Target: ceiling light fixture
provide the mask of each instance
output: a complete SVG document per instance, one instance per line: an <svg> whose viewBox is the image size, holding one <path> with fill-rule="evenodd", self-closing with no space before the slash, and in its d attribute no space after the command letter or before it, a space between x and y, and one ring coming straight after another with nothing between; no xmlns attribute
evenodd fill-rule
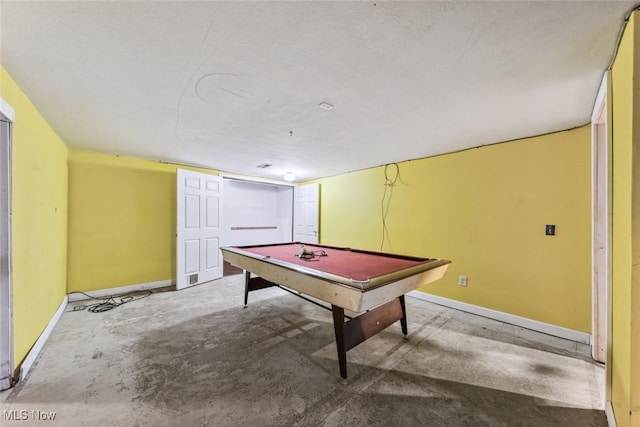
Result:
<svg viewBox="0 0 640 427"><path fill-rule="evenodd" d="M326 102L321 102L319 105L319 107L327 111L329 111L333 109L333 105L330 104Z"/></svg>
<svg viewBox="0 0 640 427"><path fill-rule="evenodd" d="M284 180L288 182L292 182L294 181L296 177L295 176L292 172L286 172L284 175Z"/></svg>

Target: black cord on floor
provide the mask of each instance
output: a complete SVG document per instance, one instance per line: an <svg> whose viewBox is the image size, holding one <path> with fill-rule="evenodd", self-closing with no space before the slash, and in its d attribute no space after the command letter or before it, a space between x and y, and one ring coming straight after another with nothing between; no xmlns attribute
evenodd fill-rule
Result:
<svg viewBox="0 0 640 427"><path fill-rule="evenodd" d="M99 313L111 310L121 305L147 297L152 294L152 291L138 291L107 297L94 297L84 292L78 291L70 294L76 293L84 295L91 299L98 300L105 300L101 302L92 304L85 307L92 313Z"/></svg>

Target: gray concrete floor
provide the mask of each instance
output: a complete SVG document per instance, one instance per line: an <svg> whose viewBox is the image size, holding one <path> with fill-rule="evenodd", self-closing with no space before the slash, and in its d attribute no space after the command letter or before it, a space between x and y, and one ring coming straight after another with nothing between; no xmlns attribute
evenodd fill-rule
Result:
<svg viewBox="0 0 640 427"><path fill-rule="evenodd" d="M26 380L10 390L0 394L2 425L118 426L562 426L607 426L604 410L604 368L590 360L586 346L407 297L410 336L405 340L396 324L347 353L349 380L340 380L330 312L276 288L250 293L248 308L242 307L243 275L235 275L178 292L161 292L103 313L71 310L83 301L69 305ZM45 423L35 418L54 411L56 419ZM10 421L12 415L26 420Z"/></svg>

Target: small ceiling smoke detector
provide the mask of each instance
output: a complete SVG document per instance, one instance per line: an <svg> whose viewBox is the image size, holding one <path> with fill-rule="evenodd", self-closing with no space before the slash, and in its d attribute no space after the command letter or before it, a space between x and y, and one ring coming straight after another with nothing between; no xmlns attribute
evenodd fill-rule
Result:
<svg viewBox="0 0 640 427"><path fill-rule="evenodd" d="M290 172L288 172L284 174L284 180L288 182L293 182L295 179L296 178L294 174Z"/></svg>
<svg viewBox="0 0 640 427"><path fill-rule="evenodd" d="M325 102L323 102L319 104L319 107L324 110L329 111L333 109L333 105L330 104Z"/></svg>
<svg viewBox="0 0 640 427"><path fill-rule="evenodd" d="M259 165L258 165L255 167L262 169L264 169L268 168L272 166L272 164L264 163Z"/></svg>

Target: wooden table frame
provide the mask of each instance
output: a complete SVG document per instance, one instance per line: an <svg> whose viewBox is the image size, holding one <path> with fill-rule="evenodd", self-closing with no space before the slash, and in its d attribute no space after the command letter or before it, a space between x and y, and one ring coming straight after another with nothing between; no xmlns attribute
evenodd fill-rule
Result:
<svg viewBox="0 0 640 427"><path fill-rule="evenodd" d="M398 321L405 337L408 333L405 299L406 293L441 278L450 264L449 260L432 259L420 266L407 269L402 272L395 272L363 282L354 281L266 256L259 255L245 250L241 247L221 247L225 261L245 270L245 282L244 303L247 307L249 292L275 286L332 311L337 352L341 378L347 378L346 352ZM331 309L306 296L315 298L331 305ZM360 314L353 317L345 315L345 309ZM397 255L360 251L366 253L396 257ZM302 273L304 280L300 279Z"/></svg>

